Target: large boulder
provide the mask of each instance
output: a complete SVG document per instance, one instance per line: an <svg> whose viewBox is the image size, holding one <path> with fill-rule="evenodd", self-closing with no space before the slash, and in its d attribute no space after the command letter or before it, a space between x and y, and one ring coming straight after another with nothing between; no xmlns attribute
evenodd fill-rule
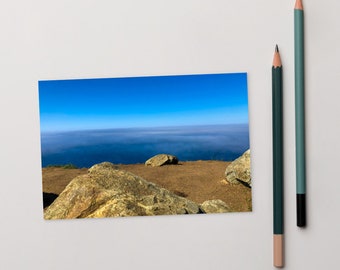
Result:
<svg viewBox="0 0 340 270"><path fill-rule="evenodd" d="M147 166L157 167L165 165L176 164L178 164L178 158L175 156L167 154L159 154L155 156L154 156L146 161L145 164Z"/></svg>
<svg viewBox="0 0 340 270"><path fill-rule="evenodd" d="M230 164L228 166L226 169L225 174L227 181L233 184L240 184L240 183L245 185L251 187L251 178L250 157L250 150L247 150L244 154L235 160Z"/></svg>
<svg viewBox="0 0 340 270"><path fill-rule="evenodd" d="M105 162L92 166L89 170L87 175L82 175L77 177L72 180L58 197L46 210L44 214L45 219L97 218L106 217L131 216L160 215L185 214L191 214L202 213L199 205L189 200L174 194L129 172L115 169L113 164Z"/></svg>

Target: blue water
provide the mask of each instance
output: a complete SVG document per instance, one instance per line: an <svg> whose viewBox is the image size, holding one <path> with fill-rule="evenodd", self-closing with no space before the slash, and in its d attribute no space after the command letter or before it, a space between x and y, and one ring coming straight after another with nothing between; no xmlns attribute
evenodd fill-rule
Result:
<svg viewBox="0 0 340 270"><path fill-rule="evenodd" d="M52 133L51 132L41 133L42 166L52 165L73 164L79 167L89 167L97 163L108 161L117 164L126 164L143 163L152 156L162 153L171 154L177 156L180 161L211 160L218 160L231 161L238 157L249 148L249 129L247 124L242 125L222 125L200 126L173 127L151 128L128 128L97 130L75 131Z"/></svg>

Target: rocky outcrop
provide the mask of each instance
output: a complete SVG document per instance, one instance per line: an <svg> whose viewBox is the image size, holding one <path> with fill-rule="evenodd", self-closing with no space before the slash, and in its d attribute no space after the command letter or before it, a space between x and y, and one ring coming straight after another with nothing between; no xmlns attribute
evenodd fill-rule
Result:
<svg viewBox="0 0 340 270"><path fill-rule="evenodd" d="M200 207L204 213L222 213L231 212L230 208L228 207L226 203L221 200L210 200L203 202L200 206Z"/></svg>
<svg viewBox="0 0 340 270"><path fill-rule="evenodd" d="M160 166L174 164L178 164L178 158L175 156L167 154L159 154L147 160L145 163L146 166L158 167Z"/></svg>
<svg viewBox="0 0 340 270"><path fill-rule="evenodd" d="M225 173L226 179L227 181L233 184L240 184L240 183L245 185L251 187L251 179L250 158L250 150L247 150L244 154L235 160L230 164L228 166L226 169Z"/></svg>
<svg viewBox="0 0 340 270"><path fill-rule="evenodd" d="M162 215L183 214L190 214L203 213L199 205L185 198L176 195L171 192L128 172L115 169L112 163L105 162L93 166L88 170L88 174L79 176L72 180L58 197L46 210L44 215L45 219L52 219L93 218L109 217L128 216Z"/></svg>

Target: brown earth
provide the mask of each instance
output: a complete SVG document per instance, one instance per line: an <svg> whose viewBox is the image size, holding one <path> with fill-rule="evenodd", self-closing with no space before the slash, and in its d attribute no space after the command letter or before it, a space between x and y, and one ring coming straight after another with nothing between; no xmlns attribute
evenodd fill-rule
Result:
<svg viewBox="0 0 340 270"><path fill-rule="evenodd" d="M195 161L193 162L181 162L177 165L169 165L158 167L148 167L143 164L120 165L116 165L117 169L125 170L130 172L171 191L171 192L200 204L207 200L219 199L225 202L229 206L232 211L251 211L251 189L242 185L234 185L227 182L224 175L226 168L231 162L217 161ZM87 168L79 169L68 169L52 167L42 169L43 183L43 192L60 194L69 182L78 175L87 174Z"/></svg>

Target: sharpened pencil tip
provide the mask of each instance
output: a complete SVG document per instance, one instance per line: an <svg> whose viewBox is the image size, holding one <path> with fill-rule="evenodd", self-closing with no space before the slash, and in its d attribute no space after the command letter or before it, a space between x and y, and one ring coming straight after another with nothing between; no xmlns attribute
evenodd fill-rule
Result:
<svg viewBox="0 0 340 270"><path fill-rule="evenodd" d="M279 50L278 45L276 45L275 48L275 50L273 62L273 67L275 68L280 67L282 66L281 61Z"/></svg>
<svg viewBox="0 0 340 270"><path fill-rule="evenodd" d="M294 9L303 10L303 7L302 0L296 0L295 6Z"/></svg>

